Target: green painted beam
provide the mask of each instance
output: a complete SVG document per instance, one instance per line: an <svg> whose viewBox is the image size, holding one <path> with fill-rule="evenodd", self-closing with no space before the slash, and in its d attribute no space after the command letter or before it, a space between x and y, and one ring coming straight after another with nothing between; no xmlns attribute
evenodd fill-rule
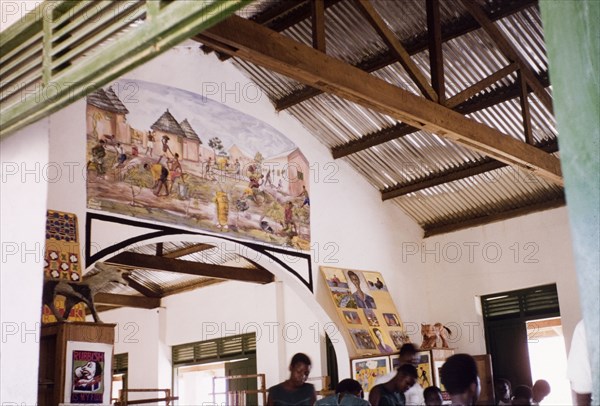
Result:
<svg viewBox="0 0 600 406"><path fill-rule="evenodd" d="M22 95L20 102L9 106L0 106L0 138L1 138L66 106L99 88L183 41L222 20L243 6L251 2L248 0L180 0L168 4L150 18L120 37L116 41L93 54L89 58L79 61L55 77L51 77L48 83L31 94ZM5 44L13 47L19 41L26 41L28 37L23 32L33 36L37 32L30 27L37 27L38 31L44 29L41 20L44 12L31 13L37 15L40 21L31 18L21 23L17 23L18 27L6 30L0 38L0 45Z"/></svg>
<svg viewBox="0 0 600 406"><path fill-rule="evenodd" d="M565 192L581 299L583 317L585 325L592 372L593 392L593 404L600 404L600 351L598 345L600 326L598 315L600 305L600 88L600 0L543 0L540 4L549 61L549 71L553 89L553 97L557 122L562 171L565 183Z"/></svg>

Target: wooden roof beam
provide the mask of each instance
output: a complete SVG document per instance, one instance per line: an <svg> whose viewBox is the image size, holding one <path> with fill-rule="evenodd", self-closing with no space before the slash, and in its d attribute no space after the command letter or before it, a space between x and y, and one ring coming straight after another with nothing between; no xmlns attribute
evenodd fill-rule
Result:
<svg viewBox="0 0 600 406"><path fill-rule="evenodd" d="M173 258L162 257L126 251L118 254L105 262L113 265L130 268L148 269L152 270L172 272L228 280L233 280L265 284L274 281L274 276L269 272L263 268L244 268L220 265L216 265L190 261L181 260Z"/></svg>
<svg viewBox="0 0 600 406"><path fill-rule="evenodd" d="M535 94L540 100L543 105L553 114L552 100L551 97L537 79L531 67L501 31L487 15L487 13L477 4L471 0L461 0L461 3L476 20L492 39L505 56L512 62L518 63L519 67L529 86L531 86Z"/></svg>
<svg viewBox="0 0 600 406"><path fill-rule="evenodd" d="M324 53L326 52L325 19L325 11L324 0L311 0L312 26L312 38L313 48L314 48Z"/></svg>
<svg viewBox="0 0 600 406"><path fill-rule="evenodd" d="M287 37L234 15L204 31L195 38L201 40L205 38L226 45L225 49L232 55L346 99L363 106L388 115L408 124L431 132L498 160L525 169L561 186L564 184L559 160L555 157L488 126L465 117L458 113L438 104L415 95L339 60L333 58Z"/></svg>
<svg viewBox="0 0 600 406"><path fill-rule="evenodd" d="M521 95L521 90L518 83L510 85L497 87L491 91L472 97L466 93L477 92L486 88L481 86L486 82L495 83L498 79L498 75L504 74L513 68L509 66L472 86L464 90L465 93L451 98L446 101L452 109L466 115L513 99ZM369 134L364 135L360 138L332 148L332 156L336 159L370 148L421 130L403 123L399 123L391 127ZM547 71L546 74L542 76L541 80L545 86L549 86ZM463 101L457 105L459 101L467 96L472 98Z"/></svg>
<svg viewBox="0 0 600 406"><path fill-rule="evenodd" d="M394 33L375 9L370 0L355 0L355 3L361 13L395 55L397 59L404 68L409 76L415 83L424 96L430 100L437 101L438 96L421 70L412 60L409 54Z"/></svg>
<svg viewBox="0 0 600 406"><path fill-rule="evenodd" d="M508 165L490 158L486 158L476 163L464 163L458 167L454 167L444 171L433 173L426 177L409 182L405 182L382 190L382 200L387 200L403 196L404 195L458 180L463 179L501 168ZM537 147L549 153L553 153L558 151L558 144L556 140L544 145L538 145Z"/></svg>
<svg viewBox="0 0 600 406"><path fill-rule="evenodd" d="M438 102L443 104L445 96L444 61L442 47L442 35L440 17L439 0L426 0L427 21L429 40L429 50L430 68L432 88L434 89L438 97Z"/></svg>
<svg viewBox="0 0 600 406"><path fill-rule="evenodd" d="M94 297L95 304L99 304L115 306L122 306L134 308L152 309L160 307L161 302L160 298L152 297L135 296L118 294L112 294L99 292Z"/></svg>
<svg viewBox="0 0 600 406"><path fill-rule="evenodd" d="M554 200L541 202L532 204L514 209L509 209L505 211L497 213L483 214L478 217L466 219L466 220L448 224L433 224L424 226L424 238L456 231L505 220L532 213L551 209L565 206L566 202L564 195Z"/></svg>
<svg viewBox="0 0 600 406"><path fill-rule="evenodd" d="M481 27L475 19L469 15L460 17L456 20L441 27L442 37L442 42L448 41L473 31ZM277 111L284 110L318 95L324 92L320 90L312 87L305 86L273 102ZM374 72L396 62L397 62L396 56L390 51L386 50L380 53L370 56L354 66L368 72ZM538 0L514 0L500 3L493 11L489 18L494 21L504 18L536 4ZM403 45L409 54L413 55L428 49L429 43L429 35L428 31L423 31L412 40Z"/></svg>

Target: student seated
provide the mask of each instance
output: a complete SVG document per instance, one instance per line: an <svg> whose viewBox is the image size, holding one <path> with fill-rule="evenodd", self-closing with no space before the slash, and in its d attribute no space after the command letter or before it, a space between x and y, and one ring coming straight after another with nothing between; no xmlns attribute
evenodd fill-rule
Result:
<svg viewBox="0 0 600 406"><path fill-rule="evenodd" d="M426 388L423 393L424 401L426 406L441 406L443 402L442 391L436 386L430 386Z"/></svg>
<svg viewBox="0 0 600 406"><path fill-rule="evenodd" d="M532 404L538 406L545 397L549 395L551 391L550 384L546 380L540 379L535 382L532 388L532 400L533 400Z"/></svg>
<svg viewBox="0 0 600 406"><path fill-rule="evenodd" d="M302 353L298 353L293 356L289 366L290 376L287 380L268 389L268 393L267 406L307 405L313 405L316 400L315 386L306 382L311 369L311 361L309 357Z"/></svg>
<svg viewBox="0 0 600 406"><path fill-rule="evenodd" d="M532 391L530 387L525 385L520 385L515 388L513 392L512 405L523 406L528 406L532 405Z"/></svg>
<svg viewBox="0 0 600 406"><path fill-rule="evenodd" d="M340 381L336 387L335 394L324 398L316 402L314 406L369 406L369 402L363 399L363 391L360 383L353 379L345 379Z"/></svg>
<svg viewBox="0 0 600 406"><path fill-rule="evenodd" d="M417 377L417 370L412 364L404 364L398 368L395 377L385 383L374 386L369 393L369 401L372 406L404 406L406 403L404 393L415 384Z"/></svg>
<svg viewBox="0 0 600 406"><path fill-rule="evenodd" d="M447 359L441 369L441 381L451 397L452 405L461 405L468 406L475 405L480 393L480 383L478 375L476 363L473 357L467 354L455 354Z"/></svg>

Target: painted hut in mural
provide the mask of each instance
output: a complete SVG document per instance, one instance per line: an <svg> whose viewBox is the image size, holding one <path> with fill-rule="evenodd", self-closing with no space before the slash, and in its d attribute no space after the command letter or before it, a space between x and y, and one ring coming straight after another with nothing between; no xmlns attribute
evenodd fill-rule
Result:
<svg viewBox="0 0 600 406"><path fill-rule="evenodd" d="M180 124L181 129L184 131L185 137L183 140L183 152L182 159L195 162L199 162L200 158L200 146L202 142L200 138L197 133L196 133L186 118Z"/></svg>
<svg viewBox="0 0 600 406"><path fill-rule="evenodd" d="M293 196L299 195L302 191L304 185L308 191L310 191L309 182L308 183L310 169L308 161L298 147L275 156L269 157L263 161L262 170L265 177L267 172L271 170L271 180L274 185L279 185L281 182L281 190Z"/></svg>
<svg viewBox="0 0 600 406"><path fill-rule="evenodd" d="M112 143L120 142L126 144L130 144L131 140L130 129L125 116L130 113L110 86L107 90L99 89L87 96L86 127L87 134L93 136L97 139L104 139Z"/></svg>
<svg viewBox="0 0 600 406"><path fill-rule="evenodd" d="M168 109L161 116L150 128L154 131L155 141L154 140L155 150L162 151L164 137L167 137L167 144L170 151L169 156L176 153L181 157L183 157L183 143L186 136L184 131Z"/></svg>

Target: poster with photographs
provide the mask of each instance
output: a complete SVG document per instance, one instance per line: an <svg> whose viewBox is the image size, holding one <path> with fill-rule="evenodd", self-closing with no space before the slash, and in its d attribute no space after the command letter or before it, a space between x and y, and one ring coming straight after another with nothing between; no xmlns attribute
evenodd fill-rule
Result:
<svg viewBox="0 0 600 406"><path fill-rule="evenodd" d="M353 379L357 380L361 384L365 397L368 398L368 393L375 384L376 379L380 376L383 376L387 374L391 371L389 357L376 357L351 360Z"/></svg>
<svg viewBox="0 0 600 406"><path fill-rule="evenodd" d="M109 344L68 341L67 346L65 388L64 402L78 404L110 404L112 373L112 356L113 346Z"/></svg>
<svg viewBox="0 0 600 406"><path fill-rule="evenodd" d="M404 330L401 319L393 302L387 285L383 277L379 272L365 271L328 267L320 267L321 271L341 321L340 328L346 328L354 347L356 355L365 355L378 354L382 355L391 354L398 351L402 345L410 341Z"/></svg>

